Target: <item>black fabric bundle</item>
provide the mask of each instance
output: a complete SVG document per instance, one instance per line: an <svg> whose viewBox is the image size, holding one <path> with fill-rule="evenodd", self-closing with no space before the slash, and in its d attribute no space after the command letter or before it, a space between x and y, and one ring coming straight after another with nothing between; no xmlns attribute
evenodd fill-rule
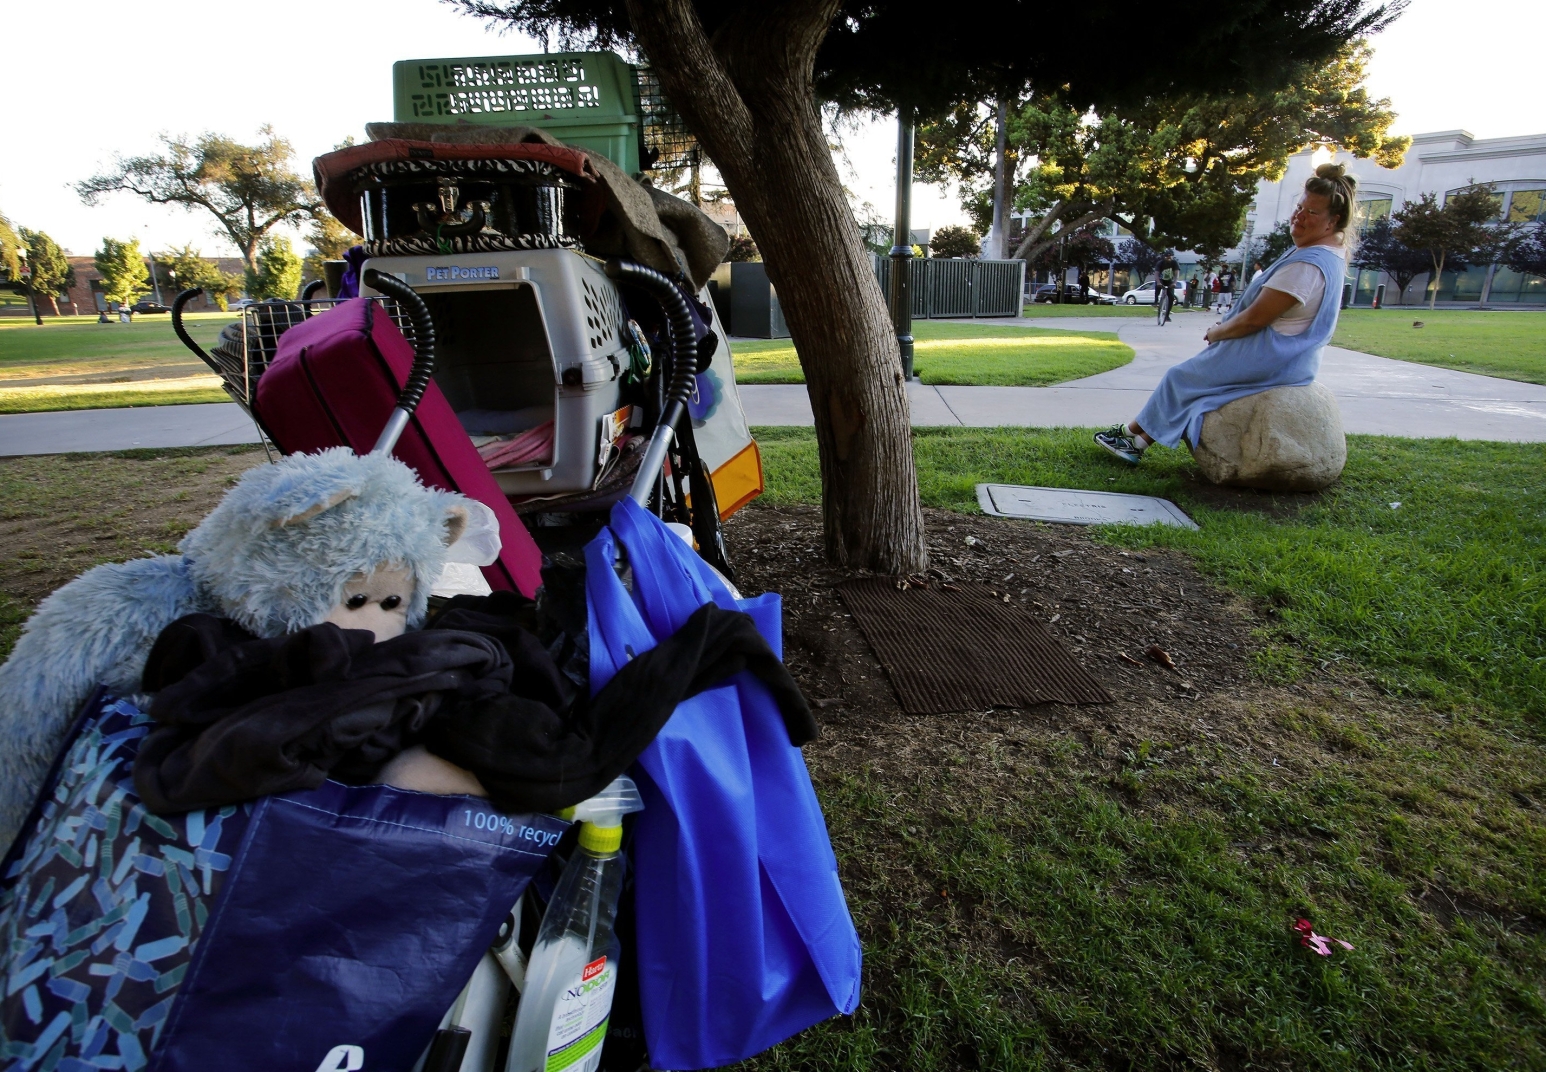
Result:
<svg viewBox="0 0 1546 1072"><path fill-rule="evenodd" d="M370 633L323 624L280 638L256 639L228 620L198 613L176 621L161 634L147 662L143 687L156 695L149 712L157 724L142 744L135 768L135 787L150 810L162 815L320 785L328 777L352 783L370 782L391 757L415 743L478 776L495 806L507 812L556 811L592 796L633 763L681 701L748 669L767 685L781 708L792 744L814 739L817 726L798 687L746 615L709 604L696 611L676 634L632 660L593 698L563 674L548 648L529 630L531 603L510 592L487 597L458 597L423 630L375 644Z"/></svg>

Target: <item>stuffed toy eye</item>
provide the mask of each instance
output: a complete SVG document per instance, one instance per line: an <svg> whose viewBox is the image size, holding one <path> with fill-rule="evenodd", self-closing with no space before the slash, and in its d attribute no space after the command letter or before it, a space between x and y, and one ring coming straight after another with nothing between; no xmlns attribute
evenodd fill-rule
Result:
<svg viewBox="0 0 1546 1072"><path fill-rule="evenodd" d="M380 604L383 610L391 610L397 608L402 602L402 598L397 595L392 595L383 599Z"/></svg>
<svg viewBox="0 0 1546 1072"><path fill-rule="evenodd" d="M361 593L351 596L344 605L350 609L358 609L366 605L369 600L366 594Z"/></svg>

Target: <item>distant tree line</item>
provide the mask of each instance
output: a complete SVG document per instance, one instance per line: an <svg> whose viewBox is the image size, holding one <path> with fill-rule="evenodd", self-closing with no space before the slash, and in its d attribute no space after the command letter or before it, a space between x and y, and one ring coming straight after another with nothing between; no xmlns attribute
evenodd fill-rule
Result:
<svg viewBox="0 0 1546 1072"><path fill-rule="evenodd" d="M161 152L118 160L112 169L76 184L76 191L88 206L108 195L127 191L153 204L171 204L210 215L218 235L237 248L245 268L241 275L224 272L190 244L153 258L155 276L137 239L105 238L93 257L106 301L130 305L159 285L171 289L199 288L223 310L231 298L244 291L250 298L295 298L305 280L320 277L322 260L339 258L358 239L325 210L312 183L294 169L292 145L264 126L257 143L249 145L223 135L207 133L194 140L164 137ZM46 232L17 227L0 214L0 286L31 295L39 310L59 315L57 296L77 283L66 254ZM308 223L309 254L303 259L290 239L275 231Z"/></svg>

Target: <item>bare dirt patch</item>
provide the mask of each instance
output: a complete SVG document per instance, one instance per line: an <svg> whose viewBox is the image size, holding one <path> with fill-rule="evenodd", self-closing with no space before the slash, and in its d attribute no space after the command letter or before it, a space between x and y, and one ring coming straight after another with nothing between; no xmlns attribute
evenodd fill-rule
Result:
<svg viewBox="0 0 1546 1072"><path fill-rule="evenodd" d="M191 451L133 452L111 455L70 455L0 459L0 595L28 612L48 593L96 564L173 551L180 538L210 511L241 473L266 460L261 449L240 447Z"/></svg>
<svg viewBox="0 0 1546 1072"><path fill-rule="evenodd" d="M854 764L881 763L908 769L992 753L1020 738L1072 733L1117 769L1144 750L1204 749L1301 775L1326 759L1328 747L1349 751L1353 747L1285 728L1285 712L1329 706L1355 717L1392 701L1357 678L1316 672L1292 685L1270 683L1255 668L1255 658L1269 643L1266 618L1242 598L1207 580L1180 552L1128 552L1097 543L1085 529L926 510L932 581L978 581L1035 613L1115 700L1112 704L1077 707L1055 704L917 717L903 714L882 667L833 587L852 574L825 565L818 508L753 506L727 522L727 541L743 592L780 591L785 609L785 660L806 691L825 734L806 750L814 769L853 770ZM1155 644L1176 666L1168 669L1147 652Z"/></svg>

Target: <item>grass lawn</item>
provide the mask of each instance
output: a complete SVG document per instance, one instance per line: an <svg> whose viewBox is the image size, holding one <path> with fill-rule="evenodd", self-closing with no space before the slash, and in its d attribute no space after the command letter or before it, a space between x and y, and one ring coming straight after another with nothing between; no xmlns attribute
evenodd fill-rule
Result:
<svg viewBox="0 0 1546 1072"><path fill-rule="evenodd" d="M1200 522L1200 532L1158 527L1104 530L1103 537L1133 547L1164 545L1187 551L1208 571L1272 608L1282 630L1314 658L1347 657L1377 674L1388 688L1447 703L1483 702L1495 710L1523 715L1546 733L1546 480L1546 445L1349 437L1350 462L1339 485L1319 496L1250 494L1260 511L1213 508L1218 492L1200 481L1187 451L1154 448L1139 467L1129 467L1094 449L1087 430L919 429L913 437L924 504L977 513L975 484L986 482L1086 488L1164 496L1178 503ZM769 475L768 501L816 502L819 496L814 435L808 428L760 428L756 433ZM1292 516L1271 517L1273 503L1287 504Z"/></svg>
<svg viewBox="0 0 1546 1072"><path fill-rule="evenodd" d="M996 480L1166 494L1194 515L1202 530L1088 529L1089 538L1140 555L1159 544L1177 549L1266 612L1255 682L1229 699L1237 724L1184 735L1146 731L1150 713L1127 704L944 716L875 727L823 708L824 736L806 747L865 952L865 1000L855 1016L822 1024L750 1063L753 1069L1333 1070L1546 1068L1546 584L1545 446L1353 438L1343 483L1321 496L1224 495L1198 483L1184 453L1158 449L1135 470L1095 452L1086 431L924 430L915 437L923 499L932 506L972 512L974 482ZM242 447L0 460L0 657L32 603L92 563L168 550L262 451ZM815 440L808 429L759 429L770 503L816 502ZM1322 960L1293 944L1287 922L1301 914L1356 948ZM1180 722L1200 721L1205 702L1181 700ZM936 750L898 763L916 737Z"/></svg>
<svg viewBox="0 0 1546 1072"><path fill-rule="evenodd" d="M1092 720L1105 730L1065 730L1074 712L959 716L948 730L961 744L900 771L892 761L827 763L807 745L866 953L866 1001L855 1018L820 1026L756 1062L759 1068L946 1069L1457 1069L1546 1068L1546 583L1546 446L1353 438L1343 483L1322 496L1221 496L1198 484L1183 452L1159 452L1131 470L1095 452L1085 431L993 431L920 429L915 440L924 502L974 512L973 484L988 480L1164 494L1192 512L1202 530L1101 529L1091 537L1138 552L1159 545L1176 548L1269 613L1256 686L1238 698L1237 717L1261 751L1222 748L1207 736L1120 742L1146 715L1117 703ZM815 444L807 429L759 429L771 502L816 502ZM1286 924L1300 914L1356 948L1322 960L1293 945Z"/></svg>
<svg viewBox="0 0 1546 1072"><path fill-rule="evenodd" d="M146 380L133 382L102 384L50 384L28 387L7 387L0 379L0 414L88 409L223 402L232 400L219 385L219 377L209 374L166 380Z"/></svg>
<svg viewBox="0 0 1546 1072"><path fill-rule="evenodd" d="M1403 360L1539 384L1546 384L1546 313L1535 311L1439 309L1432 311L1416 306L1389 306L1381 310L1343 309L1333 343L1347 348ZM1414 328L1413 321L1421 321L1424 327Z"/></svg>
<svg viewBox="0 0 1546 1072"><path fill-rule="evenodd" d="M915 370L925 384L1000 385L1044 386L1092 375L1128 364L1134 356L1132 348L1121 342L1114 333L1096 332L1084 333L1004 326L991 323L964 324L915 320ZM733 342L737 383L804 383L794 346L788 339Z"/></svg>
<svg viewBox="0 0 1546 1072"><path fill-rule="evenodd" d="M0 414L61 410L229 401L213 374L174 336L168 315L143 315L130 324L99 324L94 317L45 317L41 328L29 320L0 319ZM234 315L200 312L184 317L191 335L207 349Z"/></svg>
<svg viewBox="0 0 1546 1072"><path fill-rule="evenodd" d="M45 317L41 328L28 319L0 318L0 376L11 378L107 371L170 364L198 363L198 359L174 336L168 315L141 315L130 324L99 324L94 317ZM207 349L214 342L221 328L234 319L236 314L212 313L187 314L183 319L194 339Z"/></svg>

